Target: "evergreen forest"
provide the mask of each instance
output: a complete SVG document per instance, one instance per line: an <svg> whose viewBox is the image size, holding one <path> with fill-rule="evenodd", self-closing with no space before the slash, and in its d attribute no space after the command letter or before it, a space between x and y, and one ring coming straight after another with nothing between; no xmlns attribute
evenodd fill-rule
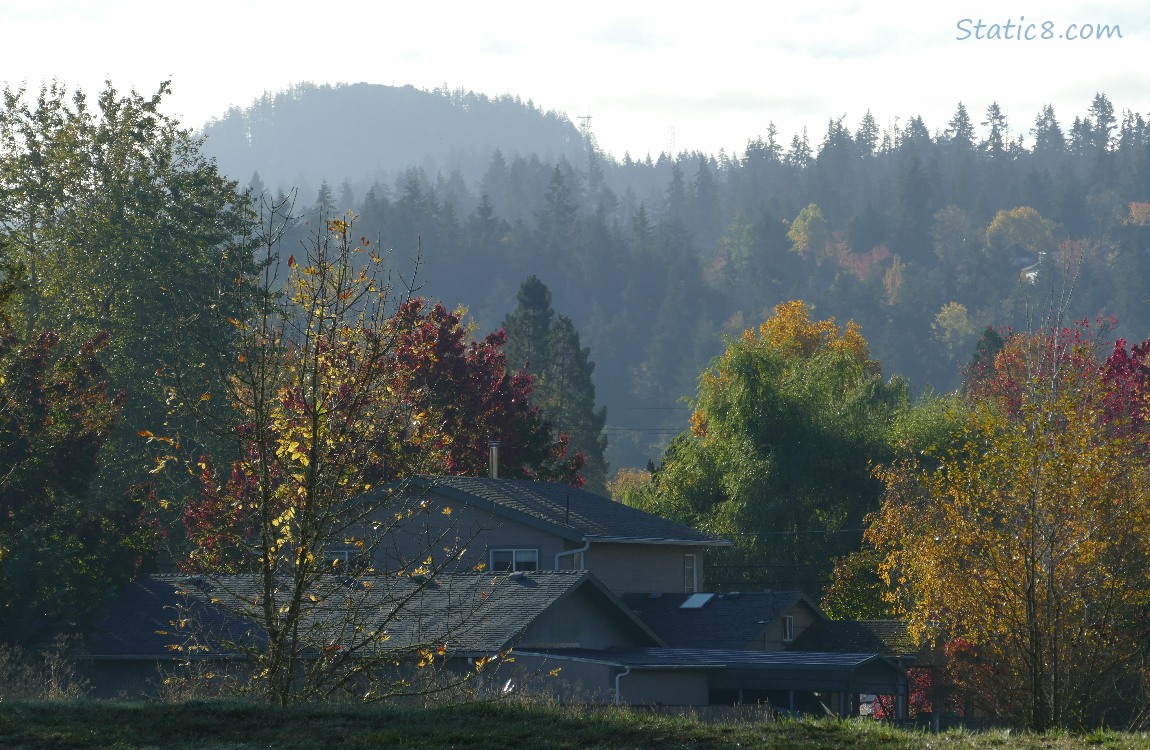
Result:
<svg viewBox="0 0 1150 750"><path fill-rule="evenodd" d="M823 127L787 136L768 123L739 153L607 154L598 148L589 120L576 127L566 117L507 96L491 99L471 92L305 84L230 112L204 127L206 153L217 156L221 169L259 193L284 194L298 188L297 210L315 216L352 210L399 258L418 259L421 292L450 306L464 305L481 331L496 330L515 306L517 290L530 275L543 282L590 352L598 403L606 408L607 461L613 471L658 461L670 439L685 429L700 373L731 337L763 322L778 303L802 298L816 317L857 322L887 376L901 375L913 394L953 391L985 328L1019 329L1056 284L1073 283L1069 314L1075 319L1114 319L1111 335L1139 341L1150 331L1147 248L1150 243L1150 130L1144 114L1115 106L1101 91L1078 112L1058 114L1049 106L1027 119L1008 120L1006 102L975 111L959 101L945 124L868 112L858 123L831 116ZM1068 282L1058 270L1070 258L1078 271ZM300 165L295 181L286 179L285 161ZM410 163L395 153L410 143ZM433 133L452 145L435 148Z"/></svg>

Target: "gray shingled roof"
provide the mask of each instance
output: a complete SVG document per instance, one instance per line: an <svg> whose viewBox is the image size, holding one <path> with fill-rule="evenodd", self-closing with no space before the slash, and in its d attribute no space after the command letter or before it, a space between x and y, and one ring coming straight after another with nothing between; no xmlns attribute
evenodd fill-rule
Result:
<svg viewBox="0 0 1150 750"><path fill-rule="evenodd" d="M637 670L703 670L722 673L727 682L736 682L745 679L760 689L833 690L850 689L855 692L894 694L906 686L902 670L888 658L872 653L825 653L778 651L770 652L715 649L651 648L601 650L575 649L524 650L519 653L560 660L566 659L616 665Z"/></svg>
<svg viewBox="0 0 1150 750"><path fill-rule="evenodd" d="M698 649L649 647L605 650L577 649L526 649L522 652L583 658L588 660L650 668L667 667L747 668L767 670L790 671L806 668L853 669L868 663L877 662L896 667L888 658L872 653L806 652L784 651L757 651L722 649Z"/></svg>
<svg viewBox="0 0 1150 750"><path fill-rule="evenodd" d="M622 597L625 605L634 612L672 648L743 649L789 607L804 596L798 591L753 592L717 594L700 609L683 609L679 606L690 596L683 594L627 594Z"/></svg>
<svg viewBox="0 0 1150 750"><path fill-rule="evenodd" d="M842 652L868 652L879 653L889 656L906 656L915 654L919 649L910 637L907 622L894 620L844 621L827 620L815 623L802 632L791 646L789 650L815 652L833 651Z"/></svg>
<svg viewBox="0 0 1150 750"><path fill-rule="evenodd" d="M423 491L430 490L460 502L489 507L498 513L531 525L539 526L573 541L621 541L718 546L730 546L729 542L590 492L563 484L521 480L462 477L432 476L413 479L413 485Z"/></svg>
<svg viewBox="0 0 1150 750"><path fill-rule="evenodd" d="M508 649L538 616L580 587L589 586L617 604L617 599L590 574L582 571L541 571L508 575L442 573L429 580L395 576L373 576L345 582L334 576L318 593L320 601L311 604L305 622L322 623L325 637L349 645L363 639L362 633L380 629L387 633L386 649L403 650L428 644L446 644L453 654L490 653ZM250 645L260 642L260 630L254 621L260 589L258 577L237 575L206 578L179 576L145 576L125 588L88 638L88 652L98 658L182 658L187 655L217 657L232 654L219 642L229 640ZM195 633L200 647L192 652L183 647ZM176 626L181 620L186 620L184 629Z"/></svg>

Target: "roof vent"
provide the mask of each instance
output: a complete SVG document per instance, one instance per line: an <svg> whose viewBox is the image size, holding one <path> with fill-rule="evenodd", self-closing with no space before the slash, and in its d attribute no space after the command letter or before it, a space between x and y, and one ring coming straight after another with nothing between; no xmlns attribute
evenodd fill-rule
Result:
<svg viewBox="0 0 1150 750"><path fill-rule="evenodd" d="M490 440L488 444L489 448L489 477L495 479L499 479L499 453L500 441L496 440Z"/></svg>

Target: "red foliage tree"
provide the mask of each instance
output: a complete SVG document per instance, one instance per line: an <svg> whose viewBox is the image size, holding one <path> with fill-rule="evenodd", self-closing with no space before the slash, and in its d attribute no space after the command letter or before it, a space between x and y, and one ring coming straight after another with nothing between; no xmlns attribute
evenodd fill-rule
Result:
<svg viewBox="0 0 1150 750"><path fill-rule="evenodd" d="M17 335L8 319L0 317L0 630L0 640L42 637L56 623L84 616L112 588L129 579L153 540L144 519L146 490L137 488L122 496L105 496L92 486L99 469L101 449L121 411L126 394L113 392L98 355L107 342L107 335L99 335L75 352L61 352L59 335L44 331L27 342Z"/></svg>
<svg viewBox="0 0 1150 750"><path fill-rule="evenodd" d="M420 424L423 441L411 440L396 446L401 455L391 474L423 466L425 471L453 475L484 475L488 469L488 441L500 441L501 476L562 482L581 487L585 458L580 452L568 456L568 442L530 401L534 378L526 372L512 373L507 369L504 331L493 332L480 341L470 341L460 311L449 311L441 302L429 307L423 299L415 298L405 302L391 321L396 328L395 389L427 426Z"/></svg>

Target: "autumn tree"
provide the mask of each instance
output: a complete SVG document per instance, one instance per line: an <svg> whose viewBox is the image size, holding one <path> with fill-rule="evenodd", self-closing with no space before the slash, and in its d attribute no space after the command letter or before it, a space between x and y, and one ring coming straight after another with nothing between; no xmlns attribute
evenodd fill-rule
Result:
<svg viewBox="0 0 1150 750"><path fill-rule="evenodd" d="M898 378L883 382L879 363L871 358L866 342L853 322L841 329L833 319L814 321L806 304L796 301L778 305L768 321L729 342L727 349L701 376L689 432L673 440L641 501L648 509L735 540L735 548L710 579L732 587L761 586L801 588L816 597L831 574L832 560L858 547L863 516L877 506L879 486L869 475L869 464L886 456L892 417L906 405L906 384Z"/></svg>
<svg viewBox="0 0 1150 750"><path fill-rule="evenodd" d="M109 593L128 582L156 541L146 521L150 509L148 487L137 487L118 495L102 494L93 488L104 443L121 414L124 394L113 391L98 354L107 346L107 335L99 336L70 351L55 331L42 331L30 341L0 313L0 473L0 642L36 640L82 622Z"/></svg>
<svg viewBox="0 0 1150 750"><path fill-rule="evenodd" d="M389 464L388 479L409 476L420 471L440 474L481 476L488 472L489 441L499 440L500 476L560 482L580 486L584 459L536 404L534 376L524 371L511 372L505 357L506 334L502 329L479 340L471 340L471 330L464 323L462 310L449 311L442 303L430 305L420 297L404 301L386 326L395 333L395 353L390 389L417 415L418 431L393 446Z"/></svg>
<svg viewBox="0 0 1150 750"><path fill-rule="evenodd" d="M972 693L989 697L981 707L992 715L1037 729L1119 722L1131 711L1129 692L1139 679L1135 671L1150 624L1145 615L1150 593L1144 574L1150 550L1146 536L1148 479L1142 434L1132 426L1145 416L1144 344L1128 354L1121 343L1105 363L1098 363L1095 337L1085 322L1073 327L1053 326L1007 337L988 371L966 389L969 406L959 442L925 451L909 451L877 472L886 487L881 509L872 519L866 537L882 554L881 568L892 600L911 620L914 634L940 646L960 640L970 643L982 668L966 672Z"/></svg>
<svg viewBox="0 0 1150 750"><path fill-rule="evenodd" d="M202 486L184 515L190 548L183 567L206 577L223 607L258 624L260 637L244 641L232 638L224 644L247 655L255 667L254 678L243 687L279 704L353 691L376 698L418 688L391 667L406 660L429 666L443 650L443 643L388 644L387 629L393 618L456 559L466 541L447 533L422 539L418 554L395 561L391 541L413 533L406 479L426 474L486 474L489 440L500 440L503 475L579 484L582 460L531 401L532 377L507 370L502 331L475 342L461 312L428 304L389 274L386 259L367 238L353 239L351 218L328 220L301 254L276 263L287 206L272 206L262 231L266 257L257 301L242 318L230 319L240 343L213 360L219 371L172 385L172 400L208 418L202 407L219 399L231 405L231 418L212 425L232 438L238 459L218 464L206 456L192 464ZM384 557L401 580L393 586L371 575ZM159 460L176 465L181 459L174 450ZM288 270L283 286L274 274L280 266ZM172 438L150 437L165 448Z"/></svg>
<svg viewBox="0 0 1150 750"><path fill-rule="evenodd" d="M105 441L105 455L97 482L107 494L119 494L145 477L146 454L137 431L160 429L168 416L158 369L197 367L233 333L226 323L245 287L235 282L253 272L251 250L242 240L251 232L253 217L248 199L201 150L202 141L162 111L171 86L162 82L153 95L122 94L109 83L94 99L53 82L33 94L5 87L0 97L0 241L24 271L24 280L9 309L14 332L30 343L46 331L56 331L63 350L76 351L99 335L108 334L98 356L116 390L128 390L120 418Z"/></svg>
<svg viewBox="0 0 1150 750"><path fill-rule="evenodd" d="M215 603L255 624L259 636L222 638L224 645L246 655L253 668L245 687L269 702L284 704L353 690L386 695L400 682L380 682L380 667L405 656L387 645L387 612L402 604L373 591L352 574L369 570L389 529L403 518L402 483L382 486L393 475L396 445L425 442L435 426L425 402L396 392L396 360L412 350L408 318L394 316L408 298L403 284L392 284L385 259L366 238L354 239L351 218L326 220L308 245L285 260L288 276L281 286L274 276L284 218L282 205L270 209L262 235L266 255L260 293L244 316L230 319L239 343L211 361L220 371L173 384L170 398L176 406L195 411L218 399L231 406L231 417L212 425L233 439L235 459L218 465L207 455L192 463L202 488L187 509L186 522L191 549L185 567L206 576ZM407 457L404 469L416 473L426 468ZM175 464L180 457L174 451L159 460ZM419 643L406 649L414 653L433 646ZM405 597L418 596L420 585L406 589ZM435 450L428 448L428 464L435 464ZM452 550L436 549L451 562ZM166 447L172 438L153 437Z"/></svg>

